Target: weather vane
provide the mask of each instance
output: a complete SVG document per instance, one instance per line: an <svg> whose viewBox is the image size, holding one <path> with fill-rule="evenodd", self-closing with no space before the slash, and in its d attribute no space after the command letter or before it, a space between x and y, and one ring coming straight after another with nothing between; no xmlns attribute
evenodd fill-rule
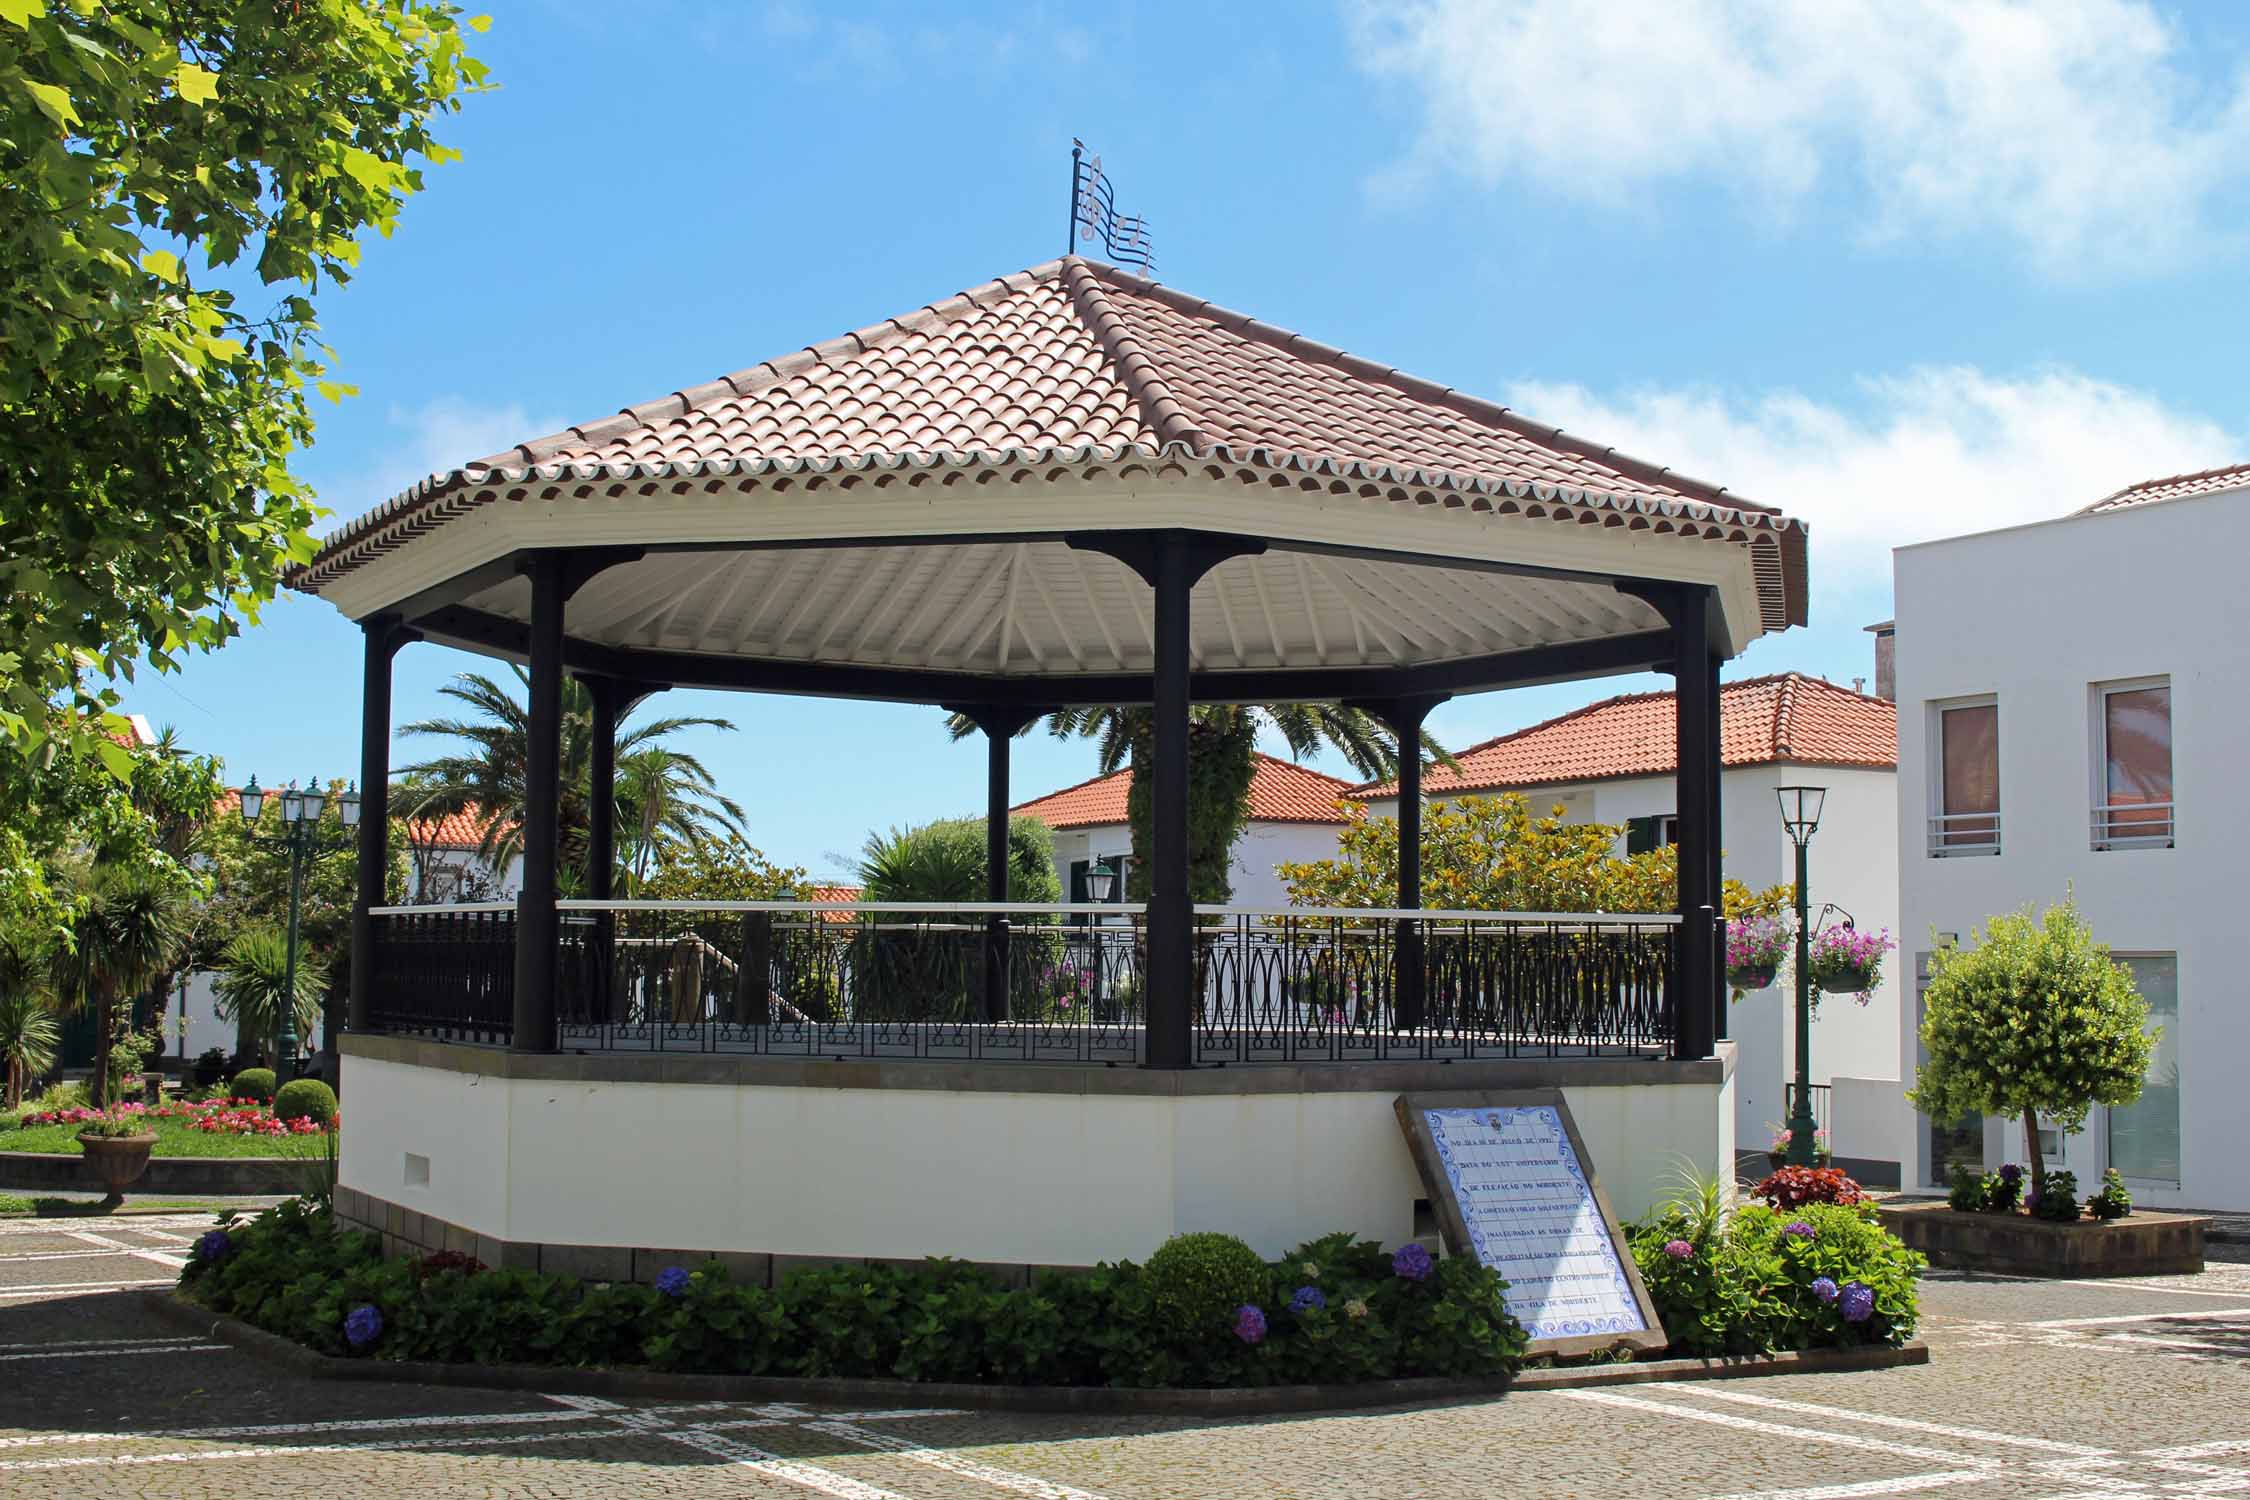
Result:
<svg viewBox="0 0 2250 1500"><path fill-rule="evenodd" d="M1113 191L1097 155L1088 158L1082 141L1073 138L1070 230L1066 239L1066 254L1074 253L1079 242L1100 242L1110 260L1153 276L1156 271L1147 220L1140 216L1123 216L1116 212Z"/></svg>

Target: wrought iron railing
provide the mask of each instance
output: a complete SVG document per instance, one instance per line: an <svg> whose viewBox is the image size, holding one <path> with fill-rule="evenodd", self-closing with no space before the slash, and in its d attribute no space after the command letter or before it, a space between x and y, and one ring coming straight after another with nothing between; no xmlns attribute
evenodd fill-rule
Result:
<svg viewBox="0 0 2250 1500"><path fill-rule="evenodd" d="M1142 1054L1145 1007L1143 909L1140 905L561 902L556 1038L564 1050L1134 1063ZM1199 1064L1658 1053L1670 1043L1679 918L1663 916L1197 907L1191 1055ZM513 999L514 912L501 906L378 908L371 1020L377 1029L488 1043L510 1040Z"/></svg>

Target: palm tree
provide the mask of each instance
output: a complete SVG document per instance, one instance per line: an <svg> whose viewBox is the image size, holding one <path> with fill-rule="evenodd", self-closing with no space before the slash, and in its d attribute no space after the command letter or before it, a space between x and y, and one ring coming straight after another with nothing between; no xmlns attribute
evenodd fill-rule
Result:
<svg viewBox="0 0 2250 1500"><path fill-rule="evenodd" d="M261 1055L265 1053L279 1031L280 1006L288 988L287 936L273 927L260 927L239 933L229 945L214 990L219 1019L234 1022L240 1031L259 1039ZM320 1021L326 993L326 962L301 951L297 962L294 1008L297 1034L310 1037Z"/></svg>
<svg viewBox="0 0 2250 1500"><path fill-rule="evenodd" d="M462 749L403 769L398 814L413 821L475 809L485 820L479 853L494 870L502 872L521 850L529 711L519 695L480 673L459 675L439 692L469 707L472 717L427 719L403 726L399 736L443 736L464 742ZM634 833L637 852L659 831L687 840L741 831L742 807L717 793L711 773L695 756L659 743L693 727L733 731L732 721L707 716L672 716L617 728L614 741L620 826ZM581 682L565 677L561 705L561 769L558 812L562 863L565 868L583 868L589 819L593 698ZM516 666L517 685L528 697L528 675Z"/></svg>
<svg viewBox="0 0 2250 1500"><path fill-rule="evenodd" d="M1397 775L1396 736L1368 711L1332 703L1285 703L1264 705L1200 705L1191 710L1190 759L1190 887L1195 901L1224 902L1231 894L1227 873L1232 847L1247 816L1247 790L1254 771L1253 751L1260 728L1276 730L1297 759L1331 746L1369 780ZM1145 705L1064 708L1043 720L1055 737L1096 739L1101 773L1107 775L1131 763L1136 794L1128 803L1136 847L1147 847L1147 777L1142 774L1144 758L1151 752L1152 712ZM1426 729L1421 734L1421 751L1428 760L1451 765L1451 756ZM976 731L974 720L957 713L948 722L956 741ZM1130 876L1138 894L1145 895L1146 864L1136 859Z"/></svg>
<svg viewBox="0 0 2250 1500"><path fill-rule="evenodd" d="M91 1006L95 1015L96 1055L91 1095L97 1108L109 1105L109 1066L114 1027L113 1012L118 998L140 993L178 957L188 938L192 907L181 887L140 866L125 865L78 872L78 889L69 921L69 943L59 945L50 964L50 980L64 1014L76 1014Z"/></svg>
<svg viewBox="0 0 2250 1500"><path fill-rule="evenodd" d="M60 1035L53 1013L44 962L18 934L0 934L0 1069L4 1069L4 1087L0 1087L0 1108L14 1110L20 1103L27 1084L52 1067Z"/></svg>

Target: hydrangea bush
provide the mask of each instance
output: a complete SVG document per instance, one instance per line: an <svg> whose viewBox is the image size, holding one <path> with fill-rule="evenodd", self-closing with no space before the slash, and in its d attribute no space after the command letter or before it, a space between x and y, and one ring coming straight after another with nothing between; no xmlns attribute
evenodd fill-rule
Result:
<svg viewBox="0 0 2250 1500"><path fill-rule="evenodd" d="M341 1228L323 1208L297 1201L207 1233L181 1275L188 1297L330 1355L457 1362L643 1366L679 1371L1048 1385L1221 1386L1348 1382L1425 1375L1505 1375L1519 1366L1527 1340L1504 1304L1505 1283L1473 1259L1433 1257L1419 1245L1394 1250L1334 1234L1269 1263L1225 1236L1207 1236L1181 1254L1039 1277L1030 1288L1009 1289L970 1265L934 1260L917 1269L846 1265L794 1272L777 1289L733 1284L719 1264L665 1267L653 1286L594 1283L512 1269L486 1270L468 1258L384 1259L376 1237ZM1232 1279L1247 1257L1254 1273L1211 1323L1180 1320L1182 1277L1201 1288L1214 1265Z"/></svg>
<svg viewBox="0 0 2250 1500"><path fill-rule="evenodd" d="M1880 1227L1873 1205L1811 1202L1784 1211L1757 1204L1742 1206L1714 1227L1675 1207L1632 1226L1631 1247L1676 1355L1712 1357L1806 1348L1904 1344L1917 1325L1917 1280L1926 1260Z"/></svg>

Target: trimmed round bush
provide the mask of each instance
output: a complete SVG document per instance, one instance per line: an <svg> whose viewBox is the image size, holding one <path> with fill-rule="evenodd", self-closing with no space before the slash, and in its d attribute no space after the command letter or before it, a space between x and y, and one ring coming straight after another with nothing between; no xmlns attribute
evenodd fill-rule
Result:
<svg viewBox="0 0 2250 1500"><path fill-rule="evenodd" d="M1240 1307L1263 1300L1272 1277L1265 1262L1241 1239L1221 1233L1199 1232L1172 1237L1150 1257L1143 1271L1157 1313L1169 1332L1191 1335L1230 1327Z"/></svg>
<svg viewBox="0 0 2250 1500"><path fill-rule="evenodd" d="M294 1080L280 1087L273 1097L274 1116L285 1121L309 1118L315 1125L326 1126L333 1120L338 1106L335 1094L326 1084L318 1080L306 1078Z"/></svg>
<svg viewBox="0 0 2250 1500"><path fill-rule="evenodd" d="M270 1102L274 1099L277 1081L274 1070L264 1068L250 1068L237 1073L229 1086L230 1097L252 1099L262 1102Z"/></svg>

